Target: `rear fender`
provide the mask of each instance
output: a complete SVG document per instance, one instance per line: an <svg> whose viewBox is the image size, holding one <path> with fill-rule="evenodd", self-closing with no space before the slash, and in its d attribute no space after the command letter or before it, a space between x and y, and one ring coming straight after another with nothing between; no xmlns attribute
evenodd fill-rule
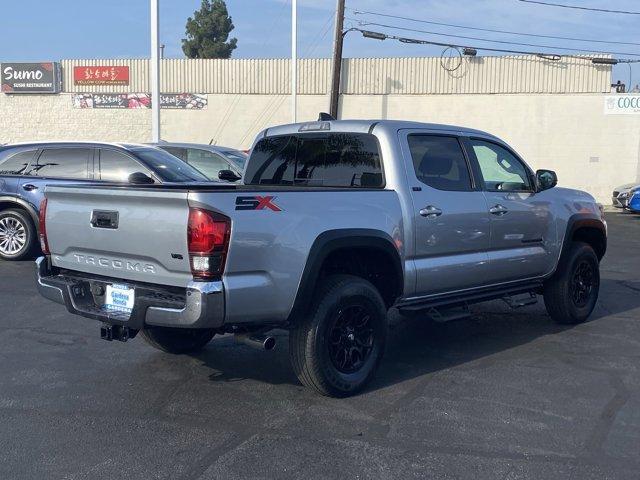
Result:
<svg viewBox="0 0 640 480"><path fill-rule="evenodd" d="M286 323L293 323L298 316L304 314L310 306L318 286L317 284L324 261L334 252L346 248L372 248L379 249L390 255L393 263L394 274L398 283L400 291L396 292L398 297L402 295L403 271L400 255L391 238L388 234L382 231L371 229L341 229L327 231L318 236L312 245L300 282L292 310Z"/></svg>

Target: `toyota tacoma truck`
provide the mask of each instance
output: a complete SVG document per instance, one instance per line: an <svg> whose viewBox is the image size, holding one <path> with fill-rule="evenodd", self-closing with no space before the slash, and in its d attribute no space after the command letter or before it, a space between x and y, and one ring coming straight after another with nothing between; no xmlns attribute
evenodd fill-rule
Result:
<svg viewBox="0 0 640 480"><path fill-rule="evenodd" d="M108 340L126 340L138 334L152 346L175 355L202 349L217 334L234 334L241 341L270 350L275 340L266 334L275 327L289 330L289 351L293 370L303 384L329 396L347 396L362 389L372 378L382 358L387 334L387 311L392 307L407 315L422 314L443 322L468 313L468 304L501 298L514 307L530 303L541 293L550 317L561 324L584 322L595 307L599 288L599 263L605 254L607 229L601 206L586 192L556 187L557 177L551 170L532 171L517 153L499 138L481 131L452 126L394 121L322 121L274 127L262 131L254 142L241 184L211 184L123 186L47 186L41 210L40 240L44 256L37 260L37 282L42 296L65 305L69 312L101 322L101 335Z"/></svg>

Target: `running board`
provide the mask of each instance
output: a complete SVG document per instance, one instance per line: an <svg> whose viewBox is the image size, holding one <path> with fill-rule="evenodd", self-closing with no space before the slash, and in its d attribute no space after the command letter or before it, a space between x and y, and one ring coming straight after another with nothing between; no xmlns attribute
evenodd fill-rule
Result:
<svg viewBox="0 0 640 480"><path fill-rule="evenodd" d="M541 281L514 284L509 286L496 287L481 289L476 289L463 293L445 294L422 299L399 303L396 306L401 313L409 313L423 311L433 309L444 309L450 307L460 306L464 307L476 303L498 299L502 299L513 308L516 308L534 303L537 301L535 293L540 291L543 285ZM515 300L511 297L528 293L529 297L525 300Z"/></svg>
<svg viewBox="0 0 640 480"><path fill-rule="evenodd" d="M532 292L528 292L528 293L521 295L504 296L502 299L510 308L515 309L526 306L535 304L538 302L536 293Z"/></svg>
<svg viewBox="0 0 640 480"><path fill-rule="evenodd" d="M459 320L465 319L471 316L468 304L466 304L456 307L451 307L439 309L433 308L428 309L425 313L434 321L438 323L444 323Z"/></svg>

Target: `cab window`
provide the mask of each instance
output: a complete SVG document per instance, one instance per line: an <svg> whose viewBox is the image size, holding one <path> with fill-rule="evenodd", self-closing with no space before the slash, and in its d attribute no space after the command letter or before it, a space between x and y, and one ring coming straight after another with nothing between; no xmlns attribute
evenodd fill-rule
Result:
<svg viewBox="0 0 640 480"><path fill-rule="evenodd" d="M460 144L456 137L421 134L412 134L407 137L417 179L423 183L438 190L455 191L472 191L472 183L467 162Z"/></svg>
<svg viewBox="0 0 640 480"><path fill-rule="evenodd" d="M247 184L285 185L354 188L383 188L384 182L380 153L377 140L373 135L361 133L315 133L269 137L260 140L252 151L245 177Z"/></svg>
<svg viewBox="0 0 640 480"><path fill-rule="evenodd" d="M531 179L527 167L514 155L506 149L501 146L494 143L477 139L471 139L470 142L478 162L484 182L486 191L532 191L532 186Z"/></svg>

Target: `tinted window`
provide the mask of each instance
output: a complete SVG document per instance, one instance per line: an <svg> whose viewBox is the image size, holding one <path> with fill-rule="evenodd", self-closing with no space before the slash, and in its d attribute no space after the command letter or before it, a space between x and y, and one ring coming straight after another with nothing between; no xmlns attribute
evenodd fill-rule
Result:
<svg viewBox="0 0 640 480"><path fill-rule="evenodd" d="M280 136L278 137L268 137L259 141L252 152L245 177L248 184L287 185L293 185L295 165L297 137L293 136Z"/></svg>
<svg viewBox="0 0 640 480"><path fill-rule="evenodd" d="M27 169L34 157L36 150L28 150L30 151L25 151L15 154L9 154L6 159L0 161L0 175L27 175Z"/></svg>
<svg viewBox="0 0 640 480"><path fill-rule="evenodd" d="M86 179L88 161L93 149L85 148L48 148L43 150L35 165L30 168L30 174L45 177L50 177L80 179Z"/></svg>
<svg viewBox="0 0 640 480"><path fill-rule="evenodd" d="M300 185L338 187L383 187L383 179L381 161L377 142L374 135L346 133L326 133L322 134L291 135L265 138L259 141L253 150L246 174L247 183L252 184Z"/></svg>
<svg viewBox="0 0 640 480"><path fill-rule="evenodd" d="M485 184L485 188L488 190L526 191L531 190L531 182L527 168L514 155L504 148L494 143L473 139L471 141L473 149L478 161Z"/></svg>
<svg viewBox="0 0 640 480"><path fill-rule="evenodd" d="M124 153L116 150L108 149L100 149L99 172L99 179L106 181L117 182L128 182L128 178L132 173L139 172L145 173L146 175L151 176L150 172L139 163Z"/></svg>
<svg viewBox="0 0 640 480"><path fill-rule="evenodd" d="M241 171L243 170L247 159L248 155L243 152L235 150L226 150L221 152L226 158L233 162L236 167Z"/></svg>
<svg viewBox="0 0 640 480"><path fill-rule="evenodd" d="M136 149L132 152L140 159L158 176L165 182L199 182L208 181L207 177L202 174L191 166L163 150L154 148L145 148L143 149Z"/></svg>
<svg viewBox="0 0 640 480"><path fill-rule="evenodd" d="M468 191L472 189L472 184L466 160L458 139L454 137L423 135L416 134L407 136L416 175L421 182L439 190L458 191Z"/></svg>
<svg viewBox="0 0 640 480"><path fill-rule="evenodd" d="M185 148L174 147L164 146L160 146L158 147L162 149L182 160L185 161L187 160L187 153Z"/></svg>
<svg viewBox="0 0 640 480"><path fill-rule="evenodd" d="M206 150L189 148L187 150L187 162L210 179L217 180L219 171L230 169L229 165L225 159L219 155Z"/></svg>

